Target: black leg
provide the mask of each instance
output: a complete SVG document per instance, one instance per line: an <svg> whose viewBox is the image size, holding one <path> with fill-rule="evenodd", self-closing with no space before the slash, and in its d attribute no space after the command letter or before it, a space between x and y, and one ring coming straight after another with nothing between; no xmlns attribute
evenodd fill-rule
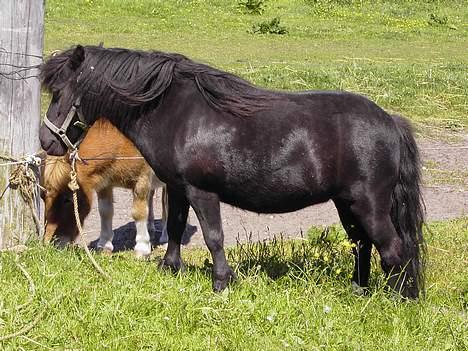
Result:
<svg viewBox="0 0 468 351"><path fill-rule="evenodd" d="M405 248L402 240L399 236L391 220L390 215L391 200L390 197L380 196L370 193L356 201L350 207L352 213L361 225L366 235L379 252L381 259L382 267L388 278L388 284L392 289L400 294L404 297L415 297L418 295L411 288L411 279L415 279L408 275L405 269Z"/></svg>
<svg viewBox="0 0 468 351"><path fill-rule="evenodd" d="M338 201L334 201L339 214L339 216L345 230L352 241L355 245L353 249L353 253L355 257L355 263L352 281L360 287L366 289L368 288L368 283L370 272L372 243L367 237L364 230L352 213L348 205Z"/></svg>
<svg viewBox="0 0 468 351"><path fill-rule="evenodd" d="M189 207L189 203L183 191L167 187L168 201L169 212L167 222L168 238L168 245L166 253L161 263L161 267L165 268L166 267L176 271L183 270L184 268L180 253L182 236L186 226Z"/></svg>
<svg viewBox="0 0 468 351"><path fill-rule="evenodd" d="M204 237L205 242L212 256L213 262L213 287L214 291L221 291L226 288L229 282L235 279L235 274L227 262L224 250L224 236L221 223L220 208L219 198L216 194L205 192L193 187L189 187L187 191L187 195L200 223Z"/></svg>
<svg viewBox="0 0 468 351"><path fill-rule="evenodd" d="M352 281L362 288L367 289L368 287L369 275L370 277L372 243L366 239L355 241L354 239L353 242L356 246L352 249L355 256L355 266Z"/></svg>

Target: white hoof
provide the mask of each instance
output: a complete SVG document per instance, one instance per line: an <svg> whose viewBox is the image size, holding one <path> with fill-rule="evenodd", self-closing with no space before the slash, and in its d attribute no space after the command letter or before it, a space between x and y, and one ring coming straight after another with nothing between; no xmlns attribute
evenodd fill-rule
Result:
<svg viewBox="0 0 468 351"><path fill-rule="evenodd" d="M151 253L151 247L150 243L137 243L134 248L134 252L136 257L139 258L143 258L149 256Z"/></svg>
<svg viewBox="0 0 468 351"><path fill-rule="evenodd" d="M98 251L104 251L102 252L112 253L114 248L112 242L110 241L105 242L101 242L99 241L96 246Z"/></svg>

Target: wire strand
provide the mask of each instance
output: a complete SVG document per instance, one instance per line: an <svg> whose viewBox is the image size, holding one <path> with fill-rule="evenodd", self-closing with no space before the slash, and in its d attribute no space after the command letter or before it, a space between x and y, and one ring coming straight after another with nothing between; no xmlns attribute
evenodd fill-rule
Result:
<svg viewBox="0 0 468 351"><path fill-rule="evenodd" d="M0 54L5 54L22 56L27 57L37 58L43 60L43 55L38 55L26 53L17 52L13 52L9 51L2 47L0 47Z"/></svg>

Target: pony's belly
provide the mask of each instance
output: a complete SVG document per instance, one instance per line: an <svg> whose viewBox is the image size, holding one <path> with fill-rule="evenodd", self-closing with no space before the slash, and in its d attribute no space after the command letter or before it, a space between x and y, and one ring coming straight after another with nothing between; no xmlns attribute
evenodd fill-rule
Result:
<svg viewBox="0 0 468 351"><path fill-rule="evenodd" d="M219 194L221 201L236 207L246 210L258 213L286 213L296 211L312 205L325 202L330 199L330 194L319 193L285 194L263 194L260 192L246 194L239 192L236 194Z"/></svg>

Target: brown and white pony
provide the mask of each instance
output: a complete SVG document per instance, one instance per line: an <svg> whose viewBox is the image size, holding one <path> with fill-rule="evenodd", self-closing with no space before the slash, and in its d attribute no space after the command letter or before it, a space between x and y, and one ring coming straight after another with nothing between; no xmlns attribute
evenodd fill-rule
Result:
<svg viewBox="0 0 468 351"><path fill-rule="evenodd" d="M164 186L151 169L131 142L124 136L107 120L101 119L93 125L79 147L79 156L83 161L77 161L76 165L77 177L80 188L78 194L79 210L81 222L87 217L91 209L93 198L93 191L97 192L101 226L100 236L97 245L97 249L109 252L113 251L113 233L112 228L113 206L113 187L119 187L131 189L133 193L132 216L136 225L135 254L140 257L148 256L151 252L151 247L149 231L154 231L153 195L156 189ZM78 234L74 213L72 194L69 188L71 166L68 155L63 156L46 156L42 176L42 181L45 191L43 196L45 204L45 230L44 239L47 243L53 240L57 245L62 247L76 239ZM164 229L159 242L167 242L167 233L165 224L166 212L165 192L163 189L163 215Z"/></svg>

